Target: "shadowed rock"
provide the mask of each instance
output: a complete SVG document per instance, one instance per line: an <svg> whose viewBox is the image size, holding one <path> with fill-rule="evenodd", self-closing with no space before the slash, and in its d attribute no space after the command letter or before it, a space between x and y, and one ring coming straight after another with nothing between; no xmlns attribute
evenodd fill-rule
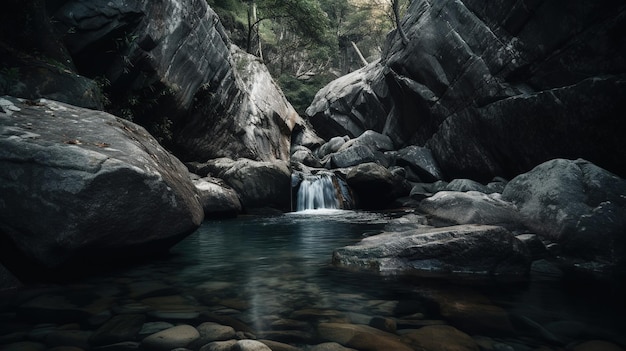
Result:
<svg viewBox="0 0 626 351"><path fill-rule="evenodd" d="M523 277L528 273L530 266L530 258L527 248L507 230L501 227L480 225L462 225L452 227L419 229L402 232L383 233L366 238L355 245L337 249L333 254L333 261L335 265L375 271L386 275L403 274L424 274L447 275L452 274L467 275L500 275L508 277Z"/></svg>
<svg viewBox="0 0 626 351"><path fill-rule="evenodd" d="M13 100L19 111L13 111L12 115L0 113L0 208L0 232L3 260L11 270L24 268L18 262L26 260L48 268L64 267L73 270L79 270L81 266L71 267L67 265L79 258L89 261L137 257L165 250L197 228L203 219L203 212L185 166L160 146L142 127L103 112L84 109L48 100L27 103Z"/></svg>
<svg viewBox="0 0 626 351"><path fill-rule="evenodd" d="M622 28L625 9L619 1L596 3L577 1L561 4L538 1L532 3L508 1L488 5L476 0L452 1L412 0L401 24L408 40L404 42L396 30L390 34L380 60L330 83L318 93L306 112L312 124L324 139L346 134L353 138L370 129L391 137L397 146L415 145L429 147L445 177L487 181L496 176L514 177L549 159L582 157L622 176L626 175L626 148L621 131L625 129L623 97L626 93L626 46L619 44L616 35Z"/></svg>

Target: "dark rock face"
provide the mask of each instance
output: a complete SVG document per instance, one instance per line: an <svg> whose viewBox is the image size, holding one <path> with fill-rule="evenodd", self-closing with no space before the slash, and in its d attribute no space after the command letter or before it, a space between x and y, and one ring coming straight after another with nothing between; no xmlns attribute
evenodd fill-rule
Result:
<svg viewBox="0 0 626 351"><path fill-rule="evenodd" d="M441 228L420 229L396 233L384 233L366 238L354 246L349 246L336 250L333 254L333 263L337 265L377 271L383 274L417 273L428 274L465 274L523 276L528 273L530 266L530 258L527 248L505 228L493 226L466 225Z"/></svg>
<svg viewBox="0 0 626 351"><path fill-rule="evenodd" d="M4 252L15 246L21 257L47 268L65 267L78 260L93 261L144 255L165 250L197 228L203 219L203 212L187 170L183 164L166 151L141 127L103 112L84 109L48 100L26 103L11 98L13 106L4 105L0 120L0 226L3 263L16 273L19 269L11 259L16 256L16 252Z"/></svg>
<svg viewBox="0 0 626 351"><path fill-rule="evenodd" d="M585 259L608 263L610 265L623 264L626 252L626 243L624 235L626 231L626 181L582 159L574 160L556 159L537 166L532 171L514 178L506 187L501 198L517 205L526 225L541 235L559 243L566 254Z"/></svg>
<svg viewBox="0 0 626 351"><path fill-rule="evenodd" d="M173 122L172 142L178 154L186 160L204 161L216 157L247 158L266 161L289 159L290 134L296 125L304 125L271 78L264 65L255 58L243 52L231 44L216 14L202 0L114 1L97 0L89 2L79 1L68 1L54 13L60 33L66 33L64 40L79 69L91 77L104 76L110 81L112 90L123 97L137 95L155 90L161 93L148 109L150 118L157 116Z"/></svg>
<svg viewBox="0 0 626 351"><path fill-rule="evenodd" d="M419 209L424 212L438 218L458 224L480 224L497 225L505 227L511 230L523 227L519 212L516 206L509 202L502 200L499 194L486 194L474 191L465 192L449 191L441 191L432 196L421 201Z"/></svg>
<svg viewBox="0 0 626 351"><path fill-rule="evenodd" d="M383 208L396 198L410 193L410 187L402 178L395 176L386 168L376 163L370 162L358 165L350 170L347 175L346 180L348 184L354 191L358 199L358 203L364 208L375 209Z"/></svg>
<svg viewBox="0 0 626 351"><path fill-rule="evenodd" d="M202 205L204 210L205 217L233 217L242 211L242 206L235 190L225 184L223 180L211 177L207 177L199 179L192 180L197 190Z"/></svg>
<svg viewBox="0 0 626 351"><path fill-rule="evenodd" d="M436 161L433 157L431 150L417 146L409 146L400 150L399 150L396 156L396 164L399 166L408 167L409 171L416 176L413 180L416 181L431 182L435 182L444 178Z"/></svg>
<svg viewBox="0 0 626 351"><path fill-rule="evenodd" d="M307 111L311 123L324 138L347 134L354 137L368 128L384 133L401 145L425 145L430 148L446 178L469 178L485 182L496 176L514 177L549 159L582 157L622 176L626 175L626 148L619 131L625 129L623 97L626 93L626 48L622 36L617 35L624 27L624 8L620 2L610 0L594 3L575 1L565 5L541 1L530 4L508 1L485 5L478 1L437 1L421 0L412 2L402 25L409 41L405 46L396 32L390 35L382 60L331 83L320 91Z"/></svg>
<svg viewBox="0 0 626 351"><path fill-rule="evenodd" d="M244 209L249 209L265 207L272 207L277 209L286 210L290 210L291 172L287 163L282 161L266 162L256 161L245 159L233 160L226 158L220 158L207 162L197 171L202 175L208 174L222 179L231 187L236 191L240 198L241 203Z"/></svg>

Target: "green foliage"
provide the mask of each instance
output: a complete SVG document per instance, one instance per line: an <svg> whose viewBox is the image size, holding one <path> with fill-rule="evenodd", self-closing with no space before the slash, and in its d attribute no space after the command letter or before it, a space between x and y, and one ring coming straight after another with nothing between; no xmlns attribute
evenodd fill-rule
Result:
<svg viewBox="0 0 626 351"><path fill-rule="evenodd" d="M323 86L327 84L331 77L319 75L307 80L298 79L290 75L284 74L279 77L278 82L288 100L300 115L304 115L305 110L309 106L315 95Z"/></svg>

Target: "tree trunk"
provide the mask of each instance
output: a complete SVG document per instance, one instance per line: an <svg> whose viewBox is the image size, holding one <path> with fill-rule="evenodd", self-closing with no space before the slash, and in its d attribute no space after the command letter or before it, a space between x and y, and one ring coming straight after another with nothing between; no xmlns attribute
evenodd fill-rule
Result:
<svg viewBox="0 0 626 351"><path fill-rule="evenodd" d="M367 60L366 60L357 46L352 40L351 43L353 47L358 55L358 56L363 64L363 66L367 66L369 64Z"/></svg>
<svg viewBox="0 0 626 351"><path fill-rule="evenodd" d="M400 36L405 47L407 45L409 41L406 35L406 34L401 26L401 22L399 6L399 1L401 0L392 0L393 11L395 19L396 25L397 30L400 35Z"/></svg>
<svg viewBox="0 0 626 351"><path fill-rule="evenodd" d="M260 22L257 15L257 5L255 0L249 1L248 16L248 21L247 46L247 52L251 54L255 55L263 59L260 36L259 25L260 27Z"/></svg>

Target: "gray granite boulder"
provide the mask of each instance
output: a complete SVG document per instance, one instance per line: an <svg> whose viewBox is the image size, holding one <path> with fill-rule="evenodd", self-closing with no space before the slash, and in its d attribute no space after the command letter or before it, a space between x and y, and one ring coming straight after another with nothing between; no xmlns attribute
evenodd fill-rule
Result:
<svg viewBox="0 0 626 351"><path fill-rule="evenodd" d="M506 1L490 4L474 0L452 1L417 0L411 2L401 23L406 40L395 30L388 36L381 60L330 83L319 92L306 112L312 124L325 139L338 135L358 136L367 128L389 136L397 146L415 145L428 147L447 178L468 178L486 182L496 176L511 178L553 158L585 158L621 176L626 176L626 145L621 131L625 129L623 97L626 93L626 46L617 44L615 34L621 31L625 9L620 2L590 2L579 0L568 2L566 7L559 3Z"/></svg>
<svg viewBox="0 0 626 351"><path fill-rule="evenodd" d="M436 161L433 156L431 151L427 148L416 146L408 146L398 151L395 159L396 165L408 168L413 177L409 177L409 180L419 182L435 182L443 179L442 173Z"/></svg>
<svg viewBox="0 0 626 351"><path fill-rule="evenodd" d="M120 260L124 257L136 257L165 250L195 230L203 220L203 212L186 167L157 143L142 127L103 112L90 110L48 100L26 101L11 100L14 104L12 108L3 108L12 114L0 112L0 232L3 244L1 249L4 262L12 271L20 259L49 268L81 269L80 265L70 268L71 263L80 260L93 261Z"/></svg>
<svg viewBox="0 0 626 351"><path fill-rule="evenodd" d="M603 262L608 265L623 264L626 253L626 180L619 177L583 159L574 160L556 159L541 164L529 172L518 176L508 183L502 195L502 199L514 203L518 208L525 224L536 233L552 241L558 242L565 253L590 261Z"/></svg>
<svg viewBox="0 0 626 351"><path fill-rule="evenodd" d="M470 179L455 179L446 185L445 190L448 191L464 192L473 191L479 192L487 194L492 193L490 188L478 182L474 181Z"/></svg>
<svg viewBox="0 0 626 351"><path fill-rule="evenodd" d="M228 217L235 216L242 211L242 206L236 191L229 186L222 180L218 178L208 177L192 180L195 186L205 213L205 217Z"/></svg>
<svg viewBox="0 0 626 351"><path fill-rule="evenodd" d="M461 225L450 227L417 229L404 232L389 232L367 237L356 244L335 250L332 261L334 265L378 272L384 275L408 274L492 276L499 276L523 278L530 270L530 255L526 246L507 230L501 227L481 225Z"/></svg>
<svg viewBox="0 0 626 351"><path fill-rule="evenodd" d="M253 208L270 207L282 210L289 210L291 207L290 201L291 191L291 171L287 162L282 161L264 162L246 159L232 160L228 158L220 158L206 162L202 169L210 175L222 179L237 192L244 210Z"/></svg>
<svg viewBox="0 0 626 351"><path fill-rule="evenodd" d="M63 40L79 71L91 77L104 77L110 83L107 88L113 109L118 105L126 106L133 114L133 120L147 124L159 119L171 124L171 142L177 155L186 161L204 161L218 157L245 158L266 161L289 159L290 137L295 127L307 129L297 113L286 99L262 62L232 44L216 13L202 0L158 0L114 1L102 0L86 1L72 0L50 7L58 33L65 33ZM130 98L138 98L142 109L133 108Z"/></svg>
<svg viewBox="0 0 626 351"><path fill-rule="evenodd" d="M442 220L448 221L457 224L482 224L503 226L511 230L523 227L521 216L516 206L512 203L502 200L500 194L495 193L489 195L475 191L462 192L450 191L442 191L421 201L419 207L420 211Z"/></svg>
<svg viewBox="0 0 626 351"><path fill-rule="evenodd" d="M371 209L383 208L396 198L403 196L408 195L410 191L410 185L403 179L395 175L386 168L376 163L371 162L364 163L352 168L348 173L346 179L347 183L354 192L356 196L359 207Z"/></svg>

